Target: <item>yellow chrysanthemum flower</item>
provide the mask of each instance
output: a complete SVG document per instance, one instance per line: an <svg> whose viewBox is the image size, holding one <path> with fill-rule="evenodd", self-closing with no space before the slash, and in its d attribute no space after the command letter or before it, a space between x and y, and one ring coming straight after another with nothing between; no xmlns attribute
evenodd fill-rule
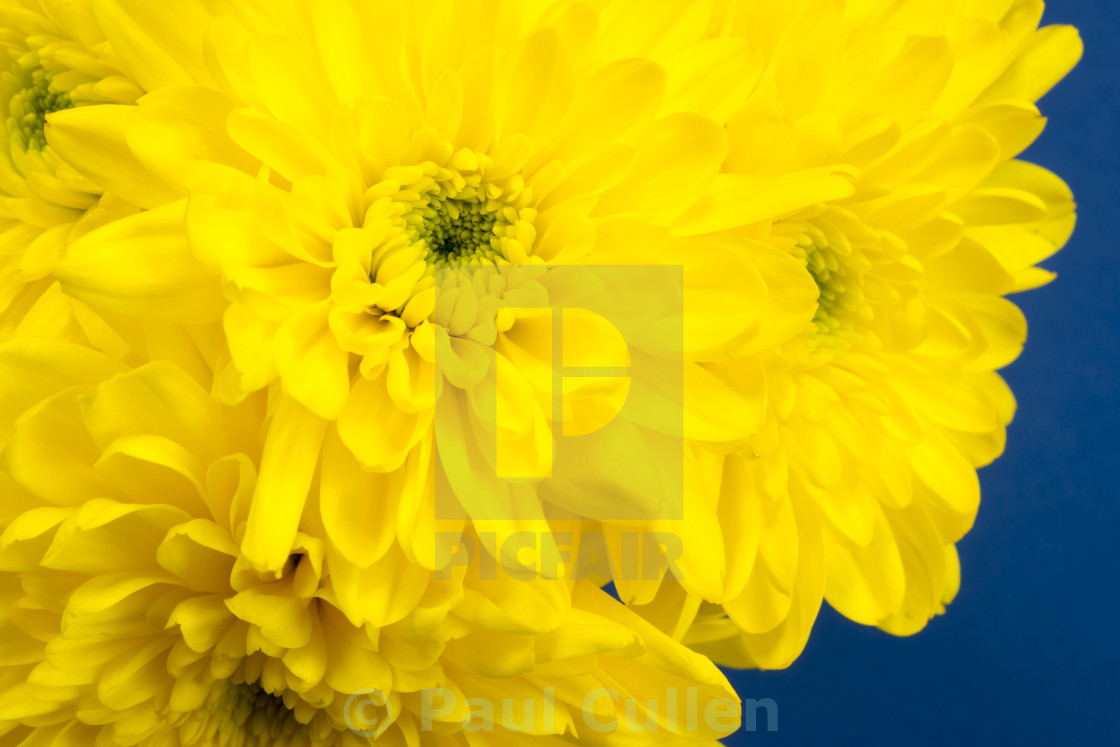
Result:
<svg viewBox="0 0 1120 747"><path fill-rule="evenodd" d="M816 288L798 260L778 247L725 233L728 200L743 199L730 224L745 225L853 191L845 168L802 169L726 189L716 176L728 154L727 120L756 81L738 74L756 58L743 40L708 38L720 19L712 4L615 2L598 13L585 3L454 3L434 11L426 3L372 4L291 4L291 13L226 14L221 7L181 67L209 71L193 85L168 86L146 96L137 107L88 107L54 118L50 137L76 153L90 132L116 132L118 161L148 165L150 183L186 196L74 241L58 271L67 293L109 312L198 323L221 318L230 359L216 382L216 395L229 402L271 386L281 399L269 436L285 455L267 464L257 491L271 496L250 519L243 550L264 569L282 566L321 452L327 529L339 551L367 565L378 557L365 538L371 526L390 524L389 512L433 513L433 494L446 484L496 555L509 535L532 530L552 555L550 516L571 514L607 521L626 518L697 538L715 528L709 515L681 518L664 508L680 499L685 469L670 481L648 467L685 440L739 446L758 424L752 392L738 392L706 364L783 343L812 317ZM554 308L577 306L592 291L564 269L600 265L683 267L683 275L634 281L613 307L668 302L669 311L643 308L620 339L601 314L564 313L563 345L552 345ZM657 371L630 395L645 402L628 423L562 466L552 464L558 412L566 435L587 434L618 415L628 380L606 374L555 392L553 353L562 346L565 361L618 370L641 362ZM703 543L683 542L683 564L697 592L719 596L722 559ZM80 165L97 182L134 189L137 177L105 159ZM400 540L412 562L435 567L430 524ZM361 493L356 484L390 496L360 524L351 518ZM150 24L148 49L171 48L172 24ZM542 485L540 478L561 472L571 490ZM657 391L658 382L675 378L681 393ZM733 79L734 85L701 84L712 77Z"/></svg>
<svg viewBox="0 0 1120 747"><path fill-rule="evenodd" d="M0 346L0 374L21 393L5 403L0 421L4 495L0 540L0 745L358 745L365 731L390 744L428 744L465 745L475 731L498 744L517 743L515 734L558 735L602 743L657 744L676 734L686 741L712 739L734 727L735 711L722 733L695 716L718 698L735 707L734 692L713 664L674 641L588 582L494 580L483 583L462 572L442 576L409 565L397 547L355 605L341 587L351 578L309 509L279 574L260 574L237 547L254 506L265 396L254 395L235 407L219 405L187 372L167 361L129 370L105 355L71 344L20 340ZM478 711L471 698L490 704L492 711ZM587 698L599 689L614 696Z"/></svg>
<svg viewBox="0 0 1120 747"><path fill-rule="evenodd" d="M40 226L51 242L30 252L30 211L7 226L3 288L31 302L56 280L84 333L59 329L65 314L3 311L11 386L27 390L2 403L1 622L18 642L0 663L0 745L35 738L157 745L282 738L309 744L354 743L348 696L373 687L388 699L385 740L465 744L463 710L418 726L425 690L542 702L550 686L563 706L559 722L514 730L615 740L575 729L595 687L656 699L689 685L715 700L728 691L711 662L779 668L798 656L824 599L853 620L909 635L942 610L960 583L954 543L969 529L980 501L976 469L999 455L1015 401L996 372L1020 352L1026 323L1005 296L1050 279L1036 264L1063 245L1074 226L1072 195L1056 176L1015 159L1043 129L1035 102L1077 62L1081 44L1072 28L1039 29L1041 0L660 0L445 0L438 3L280 0L94 0L89 4L20 2L8 19L17 72L120 57L144 97L81 100L76 76L14 76L20 152L39 158L0 186L88 185L90 204L67 206L77 223ZM66 46L36 36L33 18L50 19ZM625 607L595 588L612 581ZM41 341L71 339L105 352Z"/></svg>
<svg viewBox="0 0 1120 747"><path fill-rule="evenodd" d="M0 339L19 334L54 336L68 334L82 341L99 334L97 320L79 310L79 318L69 318L71 302L60 295L51 274L55 260L68 241L105 223L136 212L138 208L119 195L104 196L100 186L88 180L55 153L44 136L48 116L75 107L108 103L132 104L143 92L101 34L88 2L58 2L54 0L11 0L0 5L0 119L3 123L6 142L0 160Z"/></svg>
<svg viewBox="0 0 1120 747"><path fill-rule="evenodd" d="M724 663L770 667L787 666L804 645L822 598L851 619L904 636L918 631L954 597L961 579L954 543L971 527L980 501L976 469L999 456L1016 403L995 369L1010 363L1022 349L1026 329L1022 314L1003 295L1036 287L1053 276L1033 266L1066 243L1074 224L1072 196L1060 179L1038 167L1013 159L1041 133L1044 122L1033 103L1074 66L1082 50L1076 31L1067 27L1038 28L1042 2L988 3L835 4L807 3L778 12L748 3L727 31L750 39L768 52L761 84L728 125L731 147L726 178L750 178L802 166L851 165L858 175L852 197L788 215L759 229L767 241L799 257L820 289L817 311L801 336L766 356L766 408L761 427L746 450L712 462L710 484L719 486L718 512L728 554L723 607L704 606L687 640ZM769 44L779 30L796 44Z"/></svg>

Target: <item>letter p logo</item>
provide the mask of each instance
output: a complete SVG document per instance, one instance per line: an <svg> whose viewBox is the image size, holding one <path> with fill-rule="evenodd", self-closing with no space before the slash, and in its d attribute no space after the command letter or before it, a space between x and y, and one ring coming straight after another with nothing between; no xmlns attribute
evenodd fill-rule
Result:
<svg viewBox="0 0 1120 747"><path fill-rule="evenodd" d="M623 410L630 390L630 353L622 333L609 320L591 310L569 308L509 309L518 320L528 319L536 340L533 348L548 355L544 364L548 371L540 374L535 384L539 395L546 395L551 408L548 417L552 426L546 435L551 442L557 437L584 436L603 429ZM526 375L505 356L499 355L496 362L497 418L499 434L503 431L503 423L512 425L521 415L511 411ZM499 445L496 455L498 477L507 480L542 479L552 476L553 461L518 459ZM527 467L538 467L536 473L530 474L522 471ZM548 449L555 456L556 444L550 442Z"/></svg>
<svg viewBox="0 0 1120 747"><path fill-rule="evenodd" d="M435 480L437 491L454 493L454 500L436 500L440 518L449 518L454 507L475 519L543 519L549 504L586 517L604 520L679 518L683 504L683 289L680 267L655 266L585 267L542 267L533 282L507 292L496 314L496 336L485 352L491 362L486 376L469 389L444 387L436 412L436 443L444 478Z"/></svg>

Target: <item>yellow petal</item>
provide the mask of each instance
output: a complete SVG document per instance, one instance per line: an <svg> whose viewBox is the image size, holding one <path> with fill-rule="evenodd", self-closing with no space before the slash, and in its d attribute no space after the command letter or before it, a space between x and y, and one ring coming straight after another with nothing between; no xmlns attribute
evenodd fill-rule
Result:
<svg viewBox="0 0 1120 747"><path fill-rule="evenodd" d="M15 339L0 345L0 379L11 384L11 391L0 400L0 444L6 443L8 433L14 422L24 411L48 397L70 386L95 383L107 379L123 370L120 363L101 353L82 346L42 339Z"/></svg>
<svg viewBox="0 0 1120 747"><path fill-rule="evenodd" d="M939 429L929 428L925 440L907 449L903 453L917 476L931 490L937 501L953 512L970 519L975 516L980 500L979 482L975 471L958 449Z"/></svg>
<svg viewBox="0 0 1120 747"><path fill-rule="evenodd" d="M338 418L338 434L363 467L371 471L386 472L399 468L411 450L423 436L432 420L432 411L409 413L400 409L388 393L386 380L384 376L375 380L358 377Z"/></svg>
<svg viewBox="0 0 1120 747"><path fill-rule="evenodd" d="M266 436L260 471L241 546L243 554L261 571L279 572L287 561L300 523L304 505L318 463L320 450L328 424L290 397L284 397L274 413Z"/></svg>
<svg viewBox="0 0 1120 747"><path fill-rule="evenodd" d="M79 404L73 393L64 393L46 400L25 413L16 423L6 446L0 457L0 463L16 483L47 502L57 505L78 505L91 497L115 495L113 487L92 468L100 453L84 427Z"/></svg>
<svg viewBox="0 0 1120 747"><path fill-rule="evenodd" d="M787 667L800 654L806 643L823 598L826 575L825 548L818 523L810 510L798 506L795 511L799 544L795 585L792 589L793 599L787 615L777 627L765 633L743 633L741 641L749 660L756 666L768 669Z"/></svg>
<svg viewBox="0 0 1120 747"><path fill-rule="evenodd" d="M665 0L654 5L637 0L617 0L607 6L600 18L602 30L599 42L601 54L609 60L630 57L646 57L659 60L699 40L706 30L714 9L711 0Z"/></svg>
<svg viewBox="0 0 1120 747"><path fill-rule="evenodd" d="M405 476L394 473L376 473L363 470L350 452L339 439L336 432L332 430L328 435L324 446L320 476L320 508L324 527L337 550L347 561L361 568L367 568L385 554L396 535L397 522L396 516Z"/></svg>
<svg viewBox="0 0 1120 747"><path fill-rule="evenodd" d="M524 39L513 59L508 60L495 90L498 136L505 137L517 133L523 133L538 141L557 125L570 102L573 87L572 74L564 49L556 32L546 28Z"/></svg>
<svg viewBox="0 0 1120 747"><path fill-rule="evenodd" d="M311 614L307 609L308 601L292 595L287 581L282 581L244 590L224 602L230 611L240 619L258 627L266 641L283 648L299 648L310 643L312 633Z"/></svg>
<svg viewBox="0 0 1120 747"><path fill-rule="evenodd" d="M250 109L236 109L228 115L227 126L229 135L236 144L287 180L294 182L303 176L325 174L329 163L333 160L324 146L313 139L302 135L294 126L271 118Z"/></svg>
<svg viewBox="0 0 1120 747"><path fill-rule="evenodd" d="M552 145L541 149L540 155L529 163L535 167L537 160L558 159L566 163L583 160L599 152L603 147L616 142L641 125L648 124L653 117L665 86L665 73L659 66L641 58L629 58L610 63L595 71L579 86L565 125L553 137Z"/></svg>
<svg viewBox="0 0 1120 747"><path fill-rule="evenodd" d="M202 467L197 458L182 446L168 439L149 435L139 435L120 438L107 446L94 468L122 494L137 502L147 502L157 495L160 502L178 506L191 513L200 513L205 509Z"/></svg>
<svg viewBox="0 0 1120 747"><path fill-rule="evenodd" d="M143 165L132 152L127 141L127 131L136 107L117 105L96 105L65 110L53 113L46 128L48 143L68 163L101 188L143 208L154 208L185 196L185 192L180 185L166 182Z"/></svg>
<svg viewBox="0 0 1120 747"><path fill-rule="evenodd" d="M1004 74L982 94L977 103L989 103L1007 99L1020 99L1033 103L1043 96L1077 64L1083 52L1083 45L1077 30L1069 26L1050 26L1037 31Z"/></svg>
<svg viewBox="0 0 1120 747"><path fill-rule="evenodd" d="M255 82L258 102L279 121L294 128L304 142L312 138L325 145L330 143L330 116L337 106L328 81L322 73L313 51L284 39L273 37L259 37L251 40L248 48L249 66Z"/></svg>
<svg viewBox="0 0 1120 747"><path fill-rule="evenodd" d="M661 223L674 218L689 209L710 185L727 153L726 136L720 126L713 121L695 114L682 113L660 118L644 133L638 143L638 160L625 179L601 195L594 215L607 216L617 213L634 213L653 222Z"/></svg>
<svg viewBox="0 0 1120 747"><path fill-rule="evenodd" d="M763 56L743 39L727 38L711 39L683 49L665 60L664 64L668 77L668 87L661 111L662 115L680 112L692 112L707 116L722 124L726 123L736 109L747 99L762 74L764 63Z"/></svg>
<svg viewBox="0 0 1120 747"><path fill-rule="evenodd" d="M161 567L174 574L189 588L217 593L228 592L230 575L239 550L227 531L213 522L203 519L196 519L172 529L160 545L156 556Z"/></svg>
<svg viewBox="0 0 1120 747"><path fill-rule="evenodd" d="M229 446L224 436L225 429L222 409L192 377L177 366L165 361L157 361L128 372L103 384L92 394L82 397L82 407L87 428L101 449L105 449L123 437L140 436L158 436L166 441L184 447L187 453L206 461L226 454Z"/></svg>
<svg viewBox="0 0 1120 747"><path fill-rule="evenodd" d="M769 291L766 282L747 254L733 243L710 240L672 241L662 260L669 264L679 264L684 266L684 340L686 355L720 347L745 331L758 317Z"/></svg>
<svg viewBox="0 0 1120 747"><path fill-rule="evenodd" d="M871 542L864 548L839 538L829 544L826 598L829 603L848 618L865 625L877 624L898 610L902 604L906 587L906 578L903 563L890 526L880 509L876 508L874 531Z"/></svg>
<svg viewBox="0 0 1120 747"><path fill-rule="evenodd" d="M363 569L346 562L335 563L332 567L331 580L341 609L355 627L370 623L377 627L383 627L403 619L423 596L431 575L427 569L417 567L407 561L399 547L394 544L385 555L368 568Z"/></svg>
<svg viewBox="0 0 1120 747"><path fill-rule="evenodd" d="M192 85L168 87L145 96L127 123L127 142L135 156L146 168L159 175L163 182L173 187L179 187L196 161L205 160L230 165L250 174L257 172L259 163L242 151L227 134L226 119L234 105L222 95L210 89Z"/></svg>
<svg viewBox="0 0 1120 747"><path fill-rule="evenodd" d="M328 324L328 308L312 308L295 315L281 325L277 331L273 346L277 367L287 392L303 405L321 417L329 420L337 418L342 410L350 388L349 354L340 348Z"/></svg>
<svg viewBox="0 0 1120 747"><path fill-rule="evenodd" d="M183 224L185 202L180 202L113 222L84 236L71 244L57 265L56 274L65 292L93 306L128 315L192 324L216 321L226 306L217 277L209 273L191 254Z"/></svg>
<svg viewBox="0 0 1120 747"><path fill-rule="evenodd" d="M394 4L318 3L311 6L315 39L333 88L343 103L350 103L360 95L383 96L405 103L407 108L419 115L419 103L409 75L405 47L407 18L404 7ZM377 37L383 42L369 45L369 39Z"/></svg>
<svg viewBox="0 0 1120 747"><path fill-rule="evenodd" d="M887 511L888 516L906 574L906 588L902 606L892 615L878 625L893 635L911 635L923 629L933 616L944 611L944 600L959 582L959 568L954 554L947 553L945 545L929 516L915 503L903 511Z"/></svg>
<svg viewBox="0 0 1120 747"><path fill-rule="evenodd" d="M767 219L776 218L815 203L842 199L853 194L854 187L844 168L826 167L767 177L750 176L743 174L721 174L712 182L711 187L674 225L674 234L688 236L730 229Z"/></svg>
<svg viewBox="0 0 1120 747"><path fill-rule="evenodd" d="M199 0L171 0L157 5L140 0L92 0L94 15L116 52L125 62L131 73L146 90L151 91L167 85L211 82L203 53L203 41L211 15Z"/></svg>
<svg viewBox="0 0 1120 747"><path fill-rule="evenodd" d="M105 574L134 573L153 578L171 579L156 563L157 548L171 528L189 521L191 517L180 509L165 505L143 505L118 502L101 498L93 498L80 505L60 527L42 561L43 567L61 571L72 571L94 576Z"/></svg>

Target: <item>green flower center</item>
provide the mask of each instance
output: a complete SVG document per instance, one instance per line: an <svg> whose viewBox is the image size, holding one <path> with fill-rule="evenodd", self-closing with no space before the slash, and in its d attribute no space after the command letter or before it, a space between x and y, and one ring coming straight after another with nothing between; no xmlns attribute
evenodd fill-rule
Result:
<svg viewBox="0 0 1120 747"><path fill-rule="evenodd" d="M492 257L498 250L499 238L494 229L507 223L497 210L488 209L487 205L476 200L467 200L444 198L436 198L419 207L414 207L406 219L410 236L413 242L425 241L431 254L429 262L434 264L449 263L463 263Z"/></svg>
<svg viewBox="0 0 1120 747"><path fill-rule="evenodd" d="M833 253L822 249L814 245L806 251L806 267L819 289L818 307L812 321L823 334L838 329L842 324L843 301L846 289L844 268Z"/></svg>
<svg viewBox="0 0 1120 747"><path fill-rule="evenodd" d="M19 133L26 150L42 150L47 144L45 134L46 117L52 113L71 108L73 104L68 93L51 90L51 75L41 67L30 70L30 82L12 98L9 112L8 125L9 133Z"/></svg>
<svg viewBox="0 0 1120 747"><path fill-rule="evenodd" d="M252 683L230 684L218 709L218 720L212 723L217 732L206 736L213 739L223 736L230 737L238 731L242 734L241 744L246 746L269 745L284 736L305 730L305 726L297 721L294 712L288 708L282 697L268 693L258 682Z"/></svg>
<svg viewBox="0 0 1120 747"><path fill-rule="evenodd" d="M811 335L813 348L840 350L850 347L859 336L859 328L871 319L871 310L865 299L863 289L863 274L860 268L860 261L856 257L843 254L831 247L822 231L810 226L795 247L795 252L805 263L806 268L819 290L817 307L812 320L815 329Z"/></svg>

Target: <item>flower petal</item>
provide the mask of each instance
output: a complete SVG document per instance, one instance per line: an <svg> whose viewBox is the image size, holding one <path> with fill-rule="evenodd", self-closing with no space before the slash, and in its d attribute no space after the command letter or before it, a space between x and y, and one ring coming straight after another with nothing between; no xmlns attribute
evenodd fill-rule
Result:
<svg viewBox="0 0 1120 747"><path fill-rule="evenodd" d="M74 241L57 264L56 274L66 293L94 306L118 313L181 323L196 324L219 320L226 305L217 277L209 273L191 254L183 224L186 201L172 204L113 222Z"/></svg>

